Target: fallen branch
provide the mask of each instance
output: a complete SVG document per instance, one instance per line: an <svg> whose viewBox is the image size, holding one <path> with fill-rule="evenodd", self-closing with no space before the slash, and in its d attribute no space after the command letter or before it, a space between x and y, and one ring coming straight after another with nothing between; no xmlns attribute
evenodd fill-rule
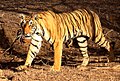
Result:
<svg viewBox="0 0 120 81"><path fill-rule="evenodd" d="M16 37L13 42L10 46L10 47L6 49L3 53L4 54L12 48L14 44L19 38L20 37Z"/></svg>
<svg viewBox="0 0 120 81"><path fill-rule="evenodd" d="M113 29L109 30L105 35L106 37L109 33L113 32Z"/></svg>
<svg viewBox="0 0 120 81"><path fill-rule="evenodd" d="M20 28L17 32L17 36L16 37L13 41L9 48L6 49L3 53L5 56L5 53L11 49L16 41L22 37L22 30Z"/></svg>

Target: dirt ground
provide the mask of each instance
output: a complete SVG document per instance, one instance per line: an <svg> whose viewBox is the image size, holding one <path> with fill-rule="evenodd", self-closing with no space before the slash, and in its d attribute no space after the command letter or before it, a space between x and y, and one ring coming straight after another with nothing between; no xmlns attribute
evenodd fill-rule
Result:
<svg viewBox="0 0 120 81"><path fill-rule="evenodd" d="M119 0L1 0L0 3L0 81L120 81L120 33L119 35L120 27L120 4ZM90 62L88 66L86 67L89 69L82 71L75 67L80 64L81 64L82 60L82 58L81 53L80 53L78 48L71 47L69 48L64 47L63 51L61 72L52 72L51 73L50 68L53 64L53 55L54 53L52 49L50 49L50 44L43 40L43 44L39 53L33 62L31 67L24 71L19 72L15 71L15 68L20 65L23 65L25 61L28 49L28 44L22 44L18 41L16 41L13 47L8 51L4 54L2 53L10 46L14 40L16 36L17 30L20 28L19 23L20 21L19 14L30 14L42 11L48 9L58 13L59 12L68 12L72 11L76 9L82 8L84 7L88 8L94 11L99 15L101 22L103 26L103 31L109 41L113 41L116 43L114 53L115 57L115 61L113 62L109 62L108 64L107 52L99 47L99 46L90 41L89 42L89 48Z"/></svg>

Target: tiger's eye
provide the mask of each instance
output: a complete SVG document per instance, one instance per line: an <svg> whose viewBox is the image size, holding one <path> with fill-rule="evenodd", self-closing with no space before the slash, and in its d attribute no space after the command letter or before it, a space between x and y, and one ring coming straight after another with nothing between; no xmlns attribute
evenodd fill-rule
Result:
<svg viewBox="0 0 120 81"><path fill-rule="evenodd" d="M33 21L31 19L29 22L29 25L32 25L33 23Z"/></svg>

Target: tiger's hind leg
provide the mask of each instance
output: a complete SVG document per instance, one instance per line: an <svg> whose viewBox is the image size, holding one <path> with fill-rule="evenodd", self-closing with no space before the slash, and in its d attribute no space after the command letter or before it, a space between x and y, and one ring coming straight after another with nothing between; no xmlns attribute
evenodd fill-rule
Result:
<svg viewBox="0 0 120 81"><path fill-rule="evenodd" d="M88 47L87 38L83 37L78 37L77 39L79 47L80 47L80 50L83 56L83 61L81 65L83 67L88 65L89 61L88 50L87 49ZM79 66L78 65L78 67L79 67Z"/></svg>
<svg viewBox="0 0 120 81"><path fill-rule="evenodd" d="M109 43L111 42L108 42L104 36L104 34L99 34L97 38L96 36L95 43L96 43L102 47L103 47L108 50L108 56L109 54L108 58L108 62L110 62L114 61L115 58L113 52L115 43L113 42Z"/></svg>

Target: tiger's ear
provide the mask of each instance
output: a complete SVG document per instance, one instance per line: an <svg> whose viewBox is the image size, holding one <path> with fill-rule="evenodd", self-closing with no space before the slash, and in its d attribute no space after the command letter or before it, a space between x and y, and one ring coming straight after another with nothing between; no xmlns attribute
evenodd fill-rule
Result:
<svg viewBox="0 0 120 81"><path fill-rule="evenodd" d="M34 16L35 21L36 20L40 19L39 18L39 17L36 13Z"/></svg>
<svg viewBox="0 0 120 81"><path fill-rule="evenodd" d="M20 18L23 20L24 18L25 20L25 15L24 14L20 14L19 17Z"/></svg>
<svg viewBox="0 0 120 81"><path fill-rule="evenodd" d="M38 16L36 15L35 15L32 17L36 20L38 20Z"/></svg>
<svg viewBox="0 0 120 81"><path fill-rule="evenodd" d="M20 22L20 27L24 27L22 26L26 23L25 19L25 15L23 14L19 14Z"/></svg>
<svg viewBox="0 0 120 81"><path fill-rule="evenodd" d="M41 15L35 14L33 18L36 20L41 19L43 19L43 17L39 16Z"/></svg>

